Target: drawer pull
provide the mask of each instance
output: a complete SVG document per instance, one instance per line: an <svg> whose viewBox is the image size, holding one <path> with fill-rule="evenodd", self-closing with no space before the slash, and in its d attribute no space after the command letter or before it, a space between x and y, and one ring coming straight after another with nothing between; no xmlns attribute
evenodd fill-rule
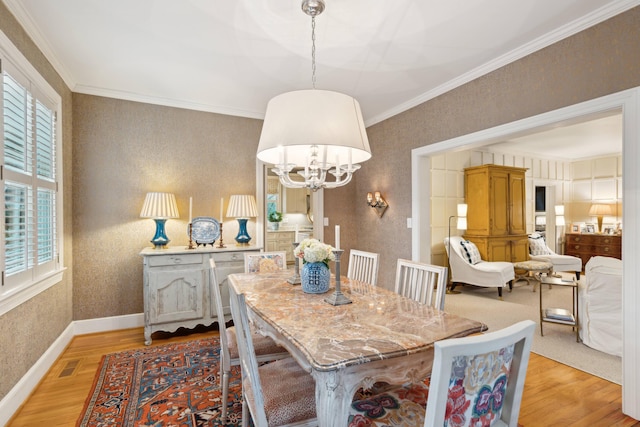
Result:
<svg viewBox="0 0 640 427"><path fill-rule="evenodd" d="M237 260L238 259L238 255L234 253L234 255L233 253L231 257L233 260Z"/></svg>
<svg viewBox="0 0 640 427"><path fill-rule="evenodd" d="M575 245L575 249L578 250L580 249L580 245Z"/></svg>
<svg viewBox="0 0 640 427"><path fill-rule="evenodd" d="M182 259L179 257L171 257L171 259L174 264L178 264L182 263Z"/></svg>
<svg viewBox="0 0 640 427"><path fill-rule="evenodd" d="M610 248L609 247L605 247L604 250L604 252L609 252Z"/></svg>
<svg viewBox="0 0 640 427"><path fill-rule="evenodd" d="M606 239L605 237L604 242L608 244L609 243L611 242L611 239L607 238Z"/></svg>

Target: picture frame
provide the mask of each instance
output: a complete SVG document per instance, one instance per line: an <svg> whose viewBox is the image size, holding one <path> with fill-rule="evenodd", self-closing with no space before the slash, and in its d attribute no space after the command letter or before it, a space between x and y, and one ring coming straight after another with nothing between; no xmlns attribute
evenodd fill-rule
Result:
<svg viewBox="0 0 640 427"><path fill-rule="evenodd" d="M584 225L584 229L583 233L586 234L594 234L595 232L595 224L591 223L588 223Z"/></svg>
<svg viewBox="0 0 640 427"><path fill-rule="evenodd" d="M615 227L612 225L605 225L607 226L603 226L603 234L608 235L614 235L615 233Z"/></svg>
<svg viewBox="0 0 640 427"><path fill-rule="evenodd" d="M580 224L576 223L572 224L571 225L571 232L574 233L579 233L581 232L580 228Z"/></svg>

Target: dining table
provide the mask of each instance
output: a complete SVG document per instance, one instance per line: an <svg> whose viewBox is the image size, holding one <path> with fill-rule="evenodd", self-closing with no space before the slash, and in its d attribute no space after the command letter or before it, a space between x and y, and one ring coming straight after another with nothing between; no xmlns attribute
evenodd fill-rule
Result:
<svg viewBox="0 0 640 427"><path fill-rule="evenodd" d="M340 291L352 302L344 305L332 305L324 300L336 289L333 275L329 291L323 294L304 293L300 285L292 285L286 280L293 274L291 269L278 272L260 273L239 273L229 275L229 290L232 294L244 294L251 322L260 333L270 337L287 350L298 363L314 377L316 385L316 405L318 425L322 427L345 427L351 402L358 388L370 389L375 383L403 384L423 381L430 375L434 354L434 342L441 340L465 336L486 330L487 326L480 322L451 314L402 296L379 285L375 286L340 276Z"/></svg>

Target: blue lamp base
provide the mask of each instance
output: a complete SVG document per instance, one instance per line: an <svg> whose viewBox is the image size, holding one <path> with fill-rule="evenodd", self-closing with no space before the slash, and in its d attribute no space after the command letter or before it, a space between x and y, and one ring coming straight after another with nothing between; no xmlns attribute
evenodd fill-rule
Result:
<svg viewBox="0 0 640 427"><path fill-rule="evenodd" d="M244 218L239 218L237 219L239 226L239 228L237 236L235 238L237 245L248 245L251 239L248 233L247 228L247 223L248 219Z"/></svg>
<svg viewBox="0 0 640 427"><path fill-rule="evenodd" d="M155 245L155 249L162 249L166 248L166 246L170 241L165 233L165 227L166 219L154 219L156 226L156 230L155 234L153 238L150 242Z"/></svg>

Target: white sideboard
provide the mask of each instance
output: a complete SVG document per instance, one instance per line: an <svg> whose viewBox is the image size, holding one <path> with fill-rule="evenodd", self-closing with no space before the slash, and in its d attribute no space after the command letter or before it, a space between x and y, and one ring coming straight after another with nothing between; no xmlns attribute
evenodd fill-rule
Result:
<svg viewBox="0 0 640 427"><path fill-rule="evenodd" d="M209 287L209 261L212 257L216 263L217 276L224 304L225 319L230 320L229 300L227 276L233 273L240 273L244 271L244 252L259 252L260 248L253 246L230 246L222 249L210 247L191 249L180 247L164 249L145 248L140 254L143 258L144 330L145 344L150 346L152 333L158 331L175 332L179 327L193 328L199 325L209 325L217 321L217 314Z"/></svg>

